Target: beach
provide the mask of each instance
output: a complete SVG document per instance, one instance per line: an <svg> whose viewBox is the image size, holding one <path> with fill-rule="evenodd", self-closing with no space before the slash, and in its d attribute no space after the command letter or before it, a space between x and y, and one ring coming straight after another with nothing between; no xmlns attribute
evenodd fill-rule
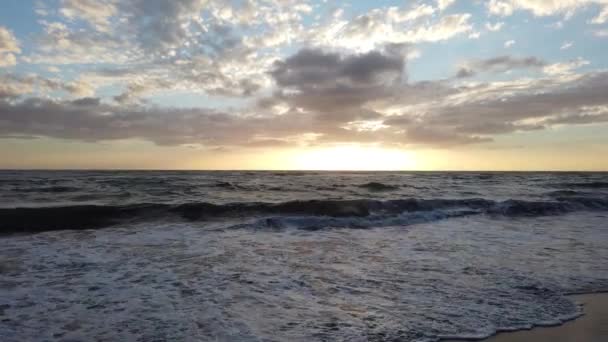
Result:
<svg viewBox="0 0 608 342"><path fill-rule="evenodd" d="M529 330L500 333L483 341L492 342L522 342L526 341L545 342L603 342L608 341L608 293L600 293L598 294L589 294L572 296L576 302L584 305L584 315L575 320L567 322L561 326L553 327L539 327ZM448 342L456 342L454 341L445 341Z"/></svg>

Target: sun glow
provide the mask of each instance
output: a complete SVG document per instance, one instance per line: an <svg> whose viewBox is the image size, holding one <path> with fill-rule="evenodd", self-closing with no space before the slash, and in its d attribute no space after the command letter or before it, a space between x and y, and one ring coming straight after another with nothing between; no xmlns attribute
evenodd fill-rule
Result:
<svg viewBox="0 0 608 342"><path fill-rule="evenodd" d="M394 149L390 149L373 146L351 145L342 145L333 147L314 149L302 152L294 159L295 169L312 170L406 170L415 169L417 165L415 156L413 152Z"/></svg>

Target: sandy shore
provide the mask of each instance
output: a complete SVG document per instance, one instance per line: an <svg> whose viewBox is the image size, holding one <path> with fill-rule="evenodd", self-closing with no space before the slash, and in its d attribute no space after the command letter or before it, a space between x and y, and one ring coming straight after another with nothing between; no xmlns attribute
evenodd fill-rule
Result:
<svg viewBox="0 0 608 342"><path fill-rule="evenodd" d="M584 311L585 315L573 321L568 322L563 325L555 327L545 327L535 328L531 330L523 331L502 333L484 340L484 342L528 342L532 341L537 342L608 342L608 292L599 294L577 295L572 297L578 302L584 304Z"/></svg>

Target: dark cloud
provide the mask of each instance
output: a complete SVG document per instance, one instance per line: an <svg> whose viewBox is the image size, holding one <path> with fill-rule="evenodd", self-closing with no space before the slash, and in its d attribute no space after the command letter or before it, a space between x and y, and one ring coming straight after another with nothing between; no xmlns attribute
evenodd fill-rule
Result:
<svg viewBox="0 0 608 342"><path fill-rule="evenodd" d="M342 56L336 53L327 53L320 50L314 50L304 49L283 61L276 62L275 67L271 74L279 86L293 86L299 89L308 87L319 88L323 87L334 88L338 85L363 86L380 83L384 81L381 77L385 76L394 81L400 79L404 66L404 60L402 56L396 55L385 55L376 51L369 52L365 54L346 56Z"/></svg>
<svg viewBox="0 0 608 342"><path fill-rule="evenodd" d="M97 141L135 138L150 141L160 145L199 144L209 146L250 146L261 141L276 143L283 138L308 132L315 127L314 119L298 113L294 113L280 117L266 116L241 115L200 108L187 109L151 107L134 104L130 106L116 105L104 103L94 98L89 98L70 101L56 101L39 98L28 98L21 101L0 100L0 136L43 136L92 142Z"/></svg>
<svg viewBox="0 0 608 342"><path fill-rule="evenodd" d="M364 54L344 55L316 50L304 49L283 61L276 62L271 74L280 90L272 100L268 99L262 101L273 103L283 103L292 108L299 108L322 121L334 124L345 123L355 120L363 120L376 119L381 115L364 107L370 102L390 98L401 83L405 61L401 55L385 53L374 51Z"/></svg>
<svg viewBox="0 0 608 342"><path fill-rule="evenodd" d="M498 56L493 58L478 60L474 60L467 62L464 66L459 69L455 77L458 78L463 78L472 77L479 73L486 72L505 72L517 69L528 69L541 68L547 66L546 62L535 57L522 57L522 58L510 56Z"/></svg>
<svg viewBox="0 0 608 342"><path fill-rule="evenodd" d="M483 70L497 70L501 71L519 68L526 68L543 67L547 63L535 57L530 57L520 58L509 56L499 56L493 58L477 61L474 65Z"/></svg>
<svg viewBox="0 0 608 342"><path fill-rule="evenodd" d="M101 102L99 98L87 97L86 98L82 98L71 101L72 104L78 106L98 106L100 103Z"/></svg>
<svg viewBox="0 0 608 342"><path fill-rule="evenodd" d="M465 78L472 77L476 75L476 72L468 68L464 67L459 69L456 75L456 78Z"/></svg>
<svg viewBox="0 0 608 342"><path fill-rule="evenodd" d="M586 123L601 122L605 119L600 115L589 115L590 108L602 108L608 105L608 73L602 72L586 75L572 81L566 82L560 86L547 89L530 87L519 91L515 94L507 96L502 95L506 89L491 89L489 93L493 96L489 98L480 97L468 102L442 106L433 108L432 112L424 118L425 123L433 127L445 127L469 134L491 135L509 133L516 131L542 129L544 125L560 123Z"/></svg>

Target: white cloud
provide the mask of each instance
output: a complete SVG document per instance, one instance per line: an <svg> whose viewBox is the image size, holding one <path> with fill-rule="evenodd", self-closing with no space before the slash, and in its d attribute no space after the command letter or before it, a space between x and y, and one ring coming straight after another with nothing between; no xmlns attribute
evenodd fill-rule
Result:
<svg viewBox="0 0 608 342"><path fill-rule="evenodd" d="M596 30L592 33L597 37L604 38L604 37L608 37L608 30Z"/></svg>
<svg viewBox="0 0 608 342"><path fill-rule="evenodd" d="M19 46L19 42L12 32L6 28L0 25L0 67L14 66L16 63L16 58L15 54L20 54L21 50Z"/></svg>
<svg viewBox="0 0 608 342"><path fill-rule="evenodd" d="M592 19L592 23L595 24L601 24L605 23L608 19L608 5L606 5L606 6L602 8L601 12L595 17Z"/></svg>
<svg viewBox="0 0 608 342"><path fill-rule="evenodd" d="M15 55L10 53L6 53L4 54L0 54L0 67L8 67L13 66L17 64L17 60Z"/></svg>
<svg viewBox="0 0 608 342"><path fill-rule="evenodd" d="M560 48L560 50L566 50L572 47L573 46L573 42L571 41L566 41L565 43L564 41Z"/></svg>
<svg viewBox="0 0 608 342"><path fill-rule="evenodd" d="M82 97L94 95L94 91L90 85L86 82L81 80L66 82L56 78L46 78L35 75L2 74L0 77L0 100L7 97L10 98L26 95L47 95L51 92L58 91L63 91L74 97Z"/></svg>
<svg viewBox="0 0 608 342"><path fill-rule="evenodd" d="M435 9L427 4L422 4L410 10L403 10L396 7L389 7L387 14L388 19L393 21L396 23L401 23L409 21L413 21L422 18L430 16L435 13Z"/></svg>
<svg viewBox="0 0 608 342"><path fill-rule="evenodd" d="M599 15L593 19L593 23L604 23L608 17L608 1L604 0L491 0L485 5L491 14L503 16L510 16L517 10L531 11L536 16L540 16L563 15L570 18L576 11L584 8L590 5L603 7Z"/></svg>
<svg viewBox="0 0 608 342"><path fill-rule="evenodd" d="M501 30L504 25L504 22L499 22L492 24L488 22L485 25L486 29L490 31L496 32Z"/></svg>
<svg viewBox="0 0 608 342"><path fill-rule="evenodd" d="M455 0L437 0L437 5L440 11L442 11L446 9L450 6L455 3Z"/></svg>
<svg viewBox="0 0 608 342"><path fill-rule="evenodd" d="M505 48L509 48L516 44L516 41L514 40L509 40L505 42L504 45Z"/></svg>
<svg viewBox="0 0 608 342"><path fill-rule="evenodd" d="M98 30L103 31L107 31L110 24L110 18L117 13L116 5L114 0L62 0L62 6L59 11L63 16L69 19L80 19L89 23Z"/></svg>
<svg viewBox="0 0 608 342"><path fill-rule="evenodd" d="M427 41L432 42L450 39L451 38L459 34L468 32L472 30L472 26L470 23L471 14L455 14L442 17L436 24L428 26L419 27L413 30L409 31L405 34L406 41L415 42Z"/></svg>
<svg viewBox="0 0 608 342"><path fill-rule="evenodd" d="M482 34L478 31L475 31L471 32L468 36L469 39L479 39L481 35Z"/></svg>
<svg viewBox="0 0 608 342"><path fill-rule="evenodd" d="M37 41L37 51L23 58L30 63L51 64L73 64L124 63L130 59L134 59L136 54L142 55L140 51L123 36L113 36L97 31L90 31L75 29L61 22L53 22L41 21L44 31Z"/></svg>
<svg viewBox="0 0 608 342"><path fill-rule="evenodd" d="M579 57L578 59L567 62L557 63L548 65L543 68L543 72L549 75L564 75L573 73L577 69L583 66L591 64L590 62Z"/></svg>
<svg viewBox="0 0 608 342"><path fill-rule="evenodd" d="M513 5L512 5L508 2L503 1L499 0L490 0L486 5L488 9L488 11L492 14L504 16L508 16L512 14L514 10Z"/></svg>
<svg viewBox="0 0 608 342"><path fill-rule="evenodd" d="M400 10L393 7L388 9L376 9L347 21L339 18L325 25L313 28L307 31L306 35L314 45L327 47L342 48L363 52L372 50L388 43L403 43L436 42L450 39L458 35L472 31L471 15L466 13L441 16L438 20L434 20L429 17L432 12L427 6L423 12L419 7L412 10ZM427 19L422 21L417 20L421 17Z"/></svg>

